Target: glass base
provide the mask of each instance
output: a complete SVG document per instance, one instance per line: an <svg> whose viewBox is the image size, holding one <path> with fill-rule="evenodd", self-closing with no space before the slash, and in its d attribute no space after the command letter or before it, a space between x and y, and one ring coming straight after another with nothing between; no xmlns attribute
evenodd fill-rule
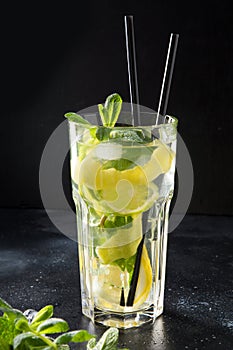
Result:
<svg viewBox="0 0 233 350"><path fill-rule="evenodd" d="M153 323L158 316L162 314L163 310L162 307L158 310L155 306L151 306L146 309L136 311L127 313L122 313L114 312L107 310L103 310L96 308L90 313L88 309L83 309L83 314L89 318L94 322L92 323L100 324L109 327L114 327L122 329L126 329L131 328L142 326L144 324Z"/></svg>

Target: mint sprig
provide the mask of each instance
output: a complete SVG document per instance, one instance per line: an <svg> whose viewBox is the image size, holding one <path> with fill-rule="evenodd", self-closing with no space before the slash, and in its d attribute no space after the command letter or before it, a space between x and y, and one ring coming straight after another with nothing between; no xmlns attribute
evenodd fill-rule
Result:
<svg viewBox="0 0 233 350"><path fill-rule="evenodd" d="M3 314L0 317L0 350L24 350L28 349L39 350L70 350L69 343L73 343L88 342L87 349L98 350L116 350L119 333L116 328L110 327L102 336L97 343L95 336L84 330L79 330L69 331L69 325L64 319L53 317L53 305L47 305L39 311L27 310L24 313L19 310L15 309L2 299L0 297L0 310ZM59 333L59 335L55 338L50 336Z"/></svg>
<svg viewBox="0 0 233 350"><path fill-rule="evenodd" d="M129 275L129 283L131 283L131 281L135 265L136 258L136 254L126 259L123 258L115 260L113 263L114 264L120 267L120 269L124 272L126 269Z"/></svg>
<svg viewBox="0 0 233 350"><path fill-rule="evenodd" d="M91 126L91 124L80 115L74 112L69 112L64 115L69 121L81 124L84 124L86 126Z"/></svg>
<svg viewBox="0 0 233 350"><path fill-rule="evenodd" d="M104 162L102 166L102 169L105 170L112 168L116 168L114 169L121 171L133 168L137 165L132 161L128 159L120 158L121 159L112 160Z"/></svg>
<svg viewBox="0 0 233 350"><path fill-rule="evenodd" d="M121 110L122 104L122 99L120 95L116 93L114 93L107 97L104 106L102 104L98 104L99 112L102 122L104 127L114 127L115 124L119 116Z"/></svg>
<svg viewBox="0 0 233 350"><path fill-rule="evenodd" d="M125 128L114 127L119 117L122 107L123 102L121 96L117 93L113 93L107 97L104 104L98 104L98 108L101 119L103 125L99 126L95 126L87 121L87 120L80 115L74 112L69 112L64 115L69 121L74 122L80 124L89 129L91 142L95 141L96 143L104 141L112 140L117 142L134 143L136 144L149 143L154 140L150 130L146 130L146 128L128 128L126 123Z"/></svg>
<svg viewBox="0 0 233 350"><path fill-rule="evenodd" d="M114 327L110 328L105 332L97 344L95 339L91 339L88 343L87 348L87 350L107 350L116 349L117 344L118 340L119 332L117 328L112 328Z"/></svg>
<svg viewBox="0 0 233 350"><path fill-rule="evenodd" d="M99 113L104 127L108 127L113 128L119 116L122 106L122 99L120 95L116 93L114 93L107 97L104 105L100 104L98 104ZM91 124L80 115L74 112L69 112L64 115L69 121L84 125L87 127L91 127Z"/></svg>

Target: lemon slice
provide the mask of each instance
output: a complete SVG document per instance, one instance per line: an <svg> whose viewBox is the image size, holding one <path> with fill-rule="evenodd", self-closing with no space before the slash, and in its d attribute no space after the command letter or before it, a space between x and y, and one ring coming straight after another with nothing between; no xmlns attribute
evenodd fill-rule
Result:
<svg viewBox="0 0 233 350"><path fill-rule="evenodd" d="M164 144L159 141L156 142L158 146L153 152L150 160L143 166L143 170L145 173L148 181L150 182L156 178L161 174L166 173L171 168L172 162L174 158L174 153L168 146Z"/></svg>
<svg viewBox="0 0 233 350"><path fill-rule="evenodd" d="M138 283L137 285L135 297L133 306L139 306L145 302L150 292L152 284L152 270L151 266L150 261L146 247L144 244L141 259L141 263L140 267Z"/></svg>
<svg viewBox="0 0 233 350"><path fill-rule="evenodd" d="M124 226L116 229L109 229L109 231L116 231L116 233L103 244L96 247L96 252L102 264L108 264L118 259L122 259L122 258L126 259L132 256L136 253L137 248L142 236L142 216L140 215L132 220L132 224L128 225L124 228ZM127 226L131 226L128 229ZM107 229L104 230L108 231Z"/></svg>
<svg viewBox="0 0 233 350"><path fill-rule="evenodd" d="M89 156L85 158L80 162L78 158L77 157L76 163L73 167L73 172L71 172L71 175L76 184L84 184L88 187L93 188L91 189L96 189L95 183L96 181L96 176L101 166L101 163L94 158Z"/></svg>
<svg viewBox="0 0 233 350"><path fill-rule="evenodd" d="M80 191L83 197L96 211L100 213L120 215L124 216L131 215L136 215L141 213L151 208L155 201L158 199L159 195L158 187L152 183L149 184L149 187L138 187L136 192L133 192L130 184L125 187L125 183L122 181L117 187L118 192L113 189L110 191L104 190L100 192L94 190L85 186L86 185L80 185Z"/></svg>
<svg viewBox="0 0 233 350"><path fill-rule="evenodd" d="M95 185L97 189L111 189L114 185L114 189L115 188L118 182L122 180L129 182L133 186L147 186L148 184L147 178L145 173L142 167L138 165L137 165L131 169L124 170L122 171L114 169L116 168L105 169L99 168L99 169L96 175L96 181Z"/></svg>
<svg viewBox="0 0 233 350"><path fill-rule="evenodd" d="M82 184L95 190L108 190L115 189L118 183L122 180L128 181L133 186L148 186L149 183L161 174L167 172L171 167L174 156L174 152L169 147L158 140L156 140L156 145L157 147L153 152L149 161L142 166L135 164L135 167L121 171L114 168L104 169L102 162L96 156L95 147L81 162L78 158L72 162L72 179L78 184Z"/></svg>
<svg viewBox="0 0 233 350"><path fill-rule="evenodd" d="M158 198L159 194L158 187L154 183L150 183L149 186L139 186L135 189L130 183L124 181L118 183L117 190L115 192L113 188L111 193L103 191L102 194L103 201L100 203L103 207L103 211L105 210L108 212L117 213L123 215L127 215L138 214L143 212L149 209ZM109 196L112 195L112 197Z"/></svg>
<svg viewBox="0 0 233 350"><path fill-rule="evenodd" d="M158 188L152 181L161 174L166 173L171 167L174 155L170 148L158 140L156 140L156 148L153 152L149 161L142 166L137 164L132 168L121 171L114 168L105 169L99 158L97 158L95 149L88 154L81 162L77 162L76 166L72 166L73 169L72 174L73 179L79 186L81 195L96 211L108 214L112 213L120 215L128 215L140 213L149 209L158 198L159 194Z"/></svg>
<svg viewBox="0 0 233 350"><path fill-rule="evenodd" d="M95 152L91 151L81 162L81 163L77 161L72 167L74 169L72 173L74 181L78 184L83 184L95 190L110 189L115 188L118 182L122 180L128 181L130 183L134 186L141 185L147 186L148 184L147 178L145 173L142 167L136 164L133 168L121 171L114 168L105 169L99 158L96 158Z"/></svg>
<svg viewBox="0 0 233 350"><path fill-rule="evenodd" d="M99 270L99 275L94 277L93 290L96 300L97 306L104 308L121 311L123 307L124 308L129 308L120 306L120 303L122 287L124 287L125 295L126 299L129 288L128 273L121 270L118 266L110 265L103 265ZM147 299L149 295L151 289L152 283L152 270L147 250L144 245L142 253L138 281L135 296L134 303L131 308L137 308L141 306Z"/></svg>

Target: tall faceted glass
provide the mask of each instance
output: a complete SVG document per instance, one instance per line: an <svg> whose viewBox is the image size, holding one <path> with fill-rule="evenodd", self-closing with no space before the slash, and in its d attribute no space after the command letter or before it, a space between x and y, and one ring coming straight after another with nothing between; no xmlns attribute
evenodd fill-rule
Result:
<svg viewBox="0 0 233 350"><path fill-rule="evenodd" d="M76 206L78 243L81 289L82 312L94 322L121 328L137 327L145 323L152 322L163 312L167 246L169 210L170 203L173 195L176 151L177 119L168 115L159 117L156 124L157 113L141 111L138 125L132 126L129 113L122 112L117 124L112 128L104 128L99 122L97 113L88 113L82 116L92 124L86 124L69 121L71 178L73 198Z"/></svg>

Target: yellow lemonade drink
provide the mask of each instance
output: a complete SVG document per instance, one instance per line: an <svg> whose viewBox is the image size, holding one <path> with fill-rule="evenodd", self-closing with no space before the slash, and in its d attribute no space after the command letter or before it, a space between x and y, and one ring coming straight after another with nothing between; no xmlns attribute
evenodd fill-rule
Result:
<svg viewBox="0 0 233 350"><path fill-rule="evenodd" d="M176 131L177 120L168 116L163 119L163 124L148 124L148 119L157 116L144 114L147 121L146 126L136 126L117 124L104 126L92 124L85 122L70 115L69 122L71 149L71 173L73 196L76 206L78 234L79 259L83 313L94 321L110 326L115 326L121 328L129 328L153 321L163 311L163 300L165 275L167 228L169 205L172 197L174 186Z"/></svg>

